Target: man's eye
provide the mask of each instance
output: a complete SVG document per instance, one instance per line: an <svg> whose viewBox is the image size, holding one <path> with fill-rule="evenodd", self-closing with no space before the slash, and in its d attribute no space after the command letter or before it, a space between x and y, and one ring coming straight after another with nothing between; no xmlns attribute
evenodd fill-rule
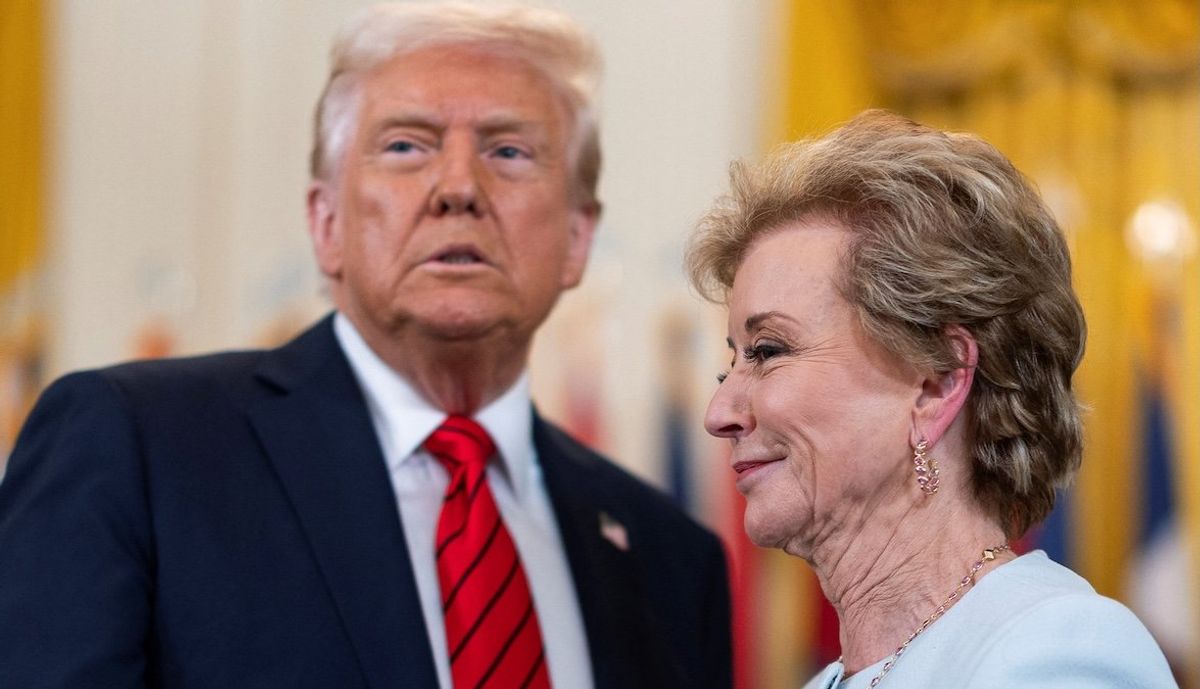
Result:
<svg viewBox="0 0 1200 689"><path fill-rule="evenodd" d="M386 151L398 153L407 153L415 151L416 147L413 142L405 140L398 140L389 143L386 148Z"/></svg>
<svg viewBox="0 0 1200 689"><path fill-rule="evenodd" d="M515 146L508 145L497 147L494 151L494 156L504 159L515 159L525 156L524 151Z"/></svg>

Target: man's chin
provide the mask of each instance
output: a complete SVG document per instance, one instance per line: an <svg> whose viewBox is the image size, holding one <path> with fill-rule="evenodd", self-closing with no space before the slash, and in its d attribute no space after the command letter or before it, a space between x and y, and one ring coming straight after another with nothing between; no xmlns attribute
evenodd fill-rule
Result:
<svg viewBox="0 0 1200 689"><path fill-rule="evenodd" d="M419 329L430 339L443 341L449 343L468 343L474 341L485 341L503 330L500 323L494 320L474 319L441 318L422 321L417 324Z"/></svg>
<svg viewBox="0 0 1200 689"><path fill-rule="evenodd" d="M535 314L524 314L520 305L507 295L490 290L466 289L441 290L424 300L409 299L405 326L429 339L453 343L465 343L473 341L486 341L499 346L502 340L532 339L533 331L542 319Z"/></svg>
<svg viewBox="0 0 1200 689"><path fill-rule="evenodd" d="M449 343L464 343L489 340L513 328L512 321L503 314L481 307L485 305L476 302L465 308L456 308L456 304L429 304L430 308L423 309L412 314L411 327L429 339L443 341Z"/></svg>

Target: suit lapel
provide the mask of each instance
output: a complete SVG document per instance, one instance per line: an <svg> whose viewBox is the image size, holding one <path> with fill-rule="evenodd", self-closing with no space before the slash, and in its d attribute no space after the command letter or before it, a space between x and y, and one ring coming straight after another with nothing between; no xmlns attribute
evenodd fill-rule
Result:
<svg viewBox="0 0 1200 689"><path fill-rule="evenodd" d="M636 558L637 533L626 531L628 549L622 549L601 532L602 518L623 529L632 523L619 496L610 494L599 465L599 458L589 453L535 414L534 439L543 473L570 565L585 624L596 689L628 689L633 687L672 686L653 674L663 659L654 657L660 644L648 636L645 621L641 614L645 605L638 582Z"/></svg>
<svg viewBox="0 0 1200 689"><path fill-rule="evenodd" d="M391 483L362 394L333 334L331 319L327 319L289 345L270 354L257 376L280 392L249 409L250 418L303 527L369 685L377 689L400 686L437 687L437 680L416 586Z"/></svg>

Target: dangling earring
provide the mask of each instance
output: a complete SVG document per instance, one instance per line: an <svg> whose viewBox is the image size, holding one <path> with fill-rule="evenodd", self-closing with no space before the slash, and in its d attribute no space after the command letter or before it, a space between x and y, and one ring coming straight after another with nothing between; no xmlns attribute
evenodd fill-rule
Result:
<svg viewBox="0 0 1200 689"><path fill-rule="evenodd" d="M913 463L916 476L916 481L920 489L927 495L932 495L937 492L939 485L939 472L936 462L931 458L927 457L928 443L923 437L914 449Z"/></svg>

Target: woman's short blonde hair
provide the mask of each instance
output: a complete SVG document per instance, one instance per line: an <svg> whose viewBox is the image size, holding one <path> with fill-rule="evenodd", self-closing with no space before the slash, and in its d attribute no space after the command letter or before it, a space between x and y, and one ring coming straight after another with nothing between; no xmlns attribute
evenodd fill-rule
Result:
<svg viewBox="0 0 1200 689"><path fill-rule="evenodd" d="M826 217L853 232L840 274L842 294L855 306L865 331L882 345L923 372L944 372L963 366L946 334L950 325L966 328L978 342L979 361L966 408L973 495L1010 537L1017 537L1050 513L1057 488L1066 484L1080 464L1082 446L1081 410L1071 388L1072 375L1082 358L1086 329L1082 310L1071 284L1070 256L1063 234L1033 187L998 150L974 135L936 131L886 111L867 111L825 137L785 145L759 165L733 164L730 191L701 221L685 259L692 282L709 300L724 302L748 247L765 234L803 220Z"/></svg>
<svg viewBox="0 0 1200 689"><path fill-rule="evenodd" d="M429 48L449 46L464 46L522 59L543 72L565 100L573 127L569 150L572 158L575 190L585 202L595 202L601 162L596 107L602 68L598 47L578 23L559 11L525 5L498 3L480 4L454 1L433 3L387 2L370 6L351 17L338 34L332 46L330 75L316 108L313 147L310 159L310 175L315 179L332 180L357 115L359 76L394 58Z"/></svg>

